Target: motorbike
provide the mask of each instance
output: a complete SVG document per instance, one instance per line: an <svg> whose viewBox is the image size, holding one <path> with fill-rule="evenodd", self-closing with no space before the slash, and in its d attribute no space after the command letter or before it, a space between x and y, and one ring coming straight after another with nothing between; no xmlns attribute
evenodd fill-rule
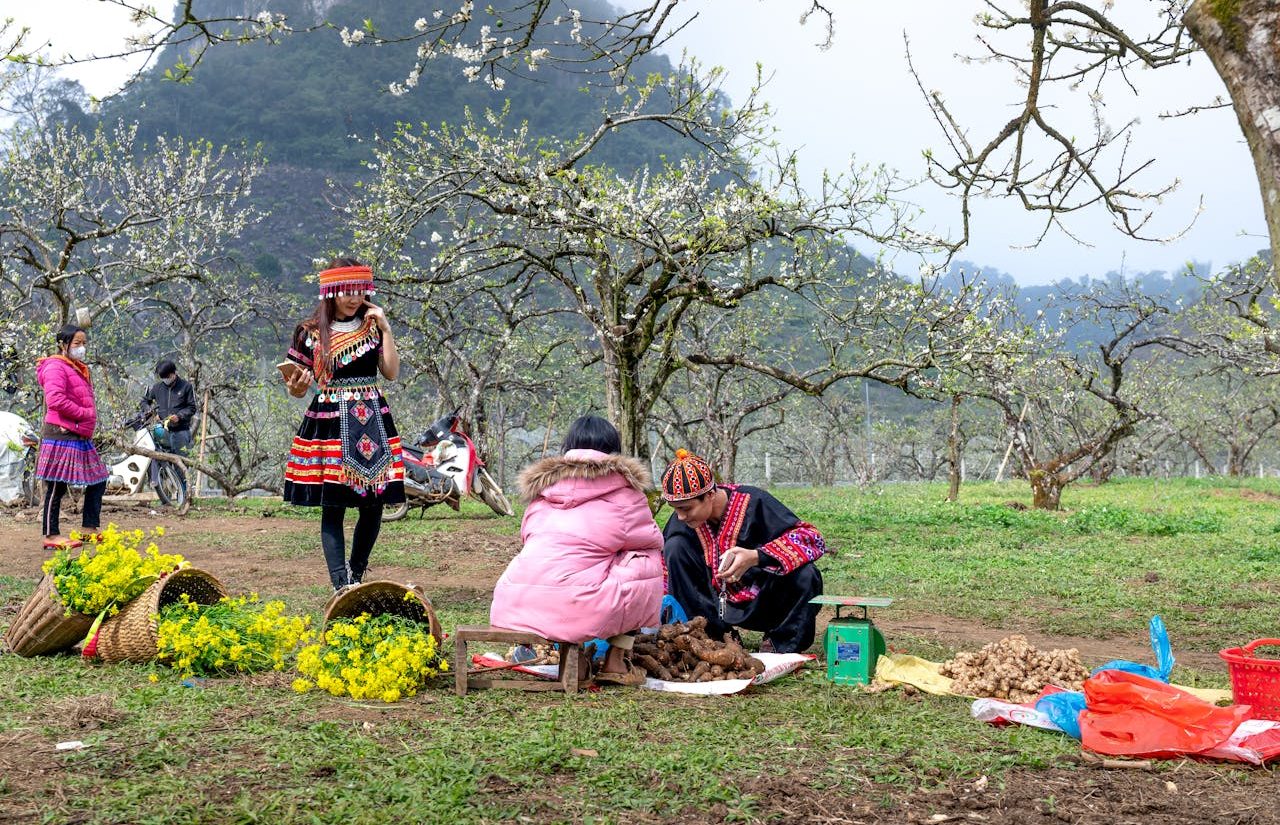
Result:
<svg viewBox="0 0 1280 825"><path fill-rule="evenodd" d="M396 521L407 515L410 507L421 507L420 517L431 506L444 503L458 511L462 497L469 496L480 499L497 514L509 516L515 514L510 503L498 484L487 471L472 441L463 428L457 409L433 423L413 445L402 445L405 468L404 483L407 501L384 512L383 521Z"/></svg>
<svg viewBox="0 0 1280 825"><path fill-rule="evenodd" d="M134 453L114 455L108 461L110 475L107 492L118 494L141 494L151 482L151 465L154 459ZM171 452L168 430L160 423L153 409L140 412L125 420L124 427L134 432L132 443L135 447L154 452ZM186 480L179 466L172 462L159 460L154 488L162 505L180 509L187 503L188 491Z"/></svg>

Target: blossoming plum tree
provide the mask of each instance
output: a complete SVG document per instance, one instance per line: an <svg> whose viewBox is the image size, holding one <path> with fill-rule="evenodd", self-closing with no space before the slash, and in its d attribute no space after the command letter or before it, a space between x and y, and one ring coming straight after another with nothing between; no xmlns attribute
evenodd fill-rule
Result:
<svg viewBox="0 0 1280 825"><path fill-rule="evenodd" d="M12 316L6 328L26 346L46 346L49 328L74 320L84 324L105 313L131 313L169 284L185 280L210 285L221 277L227 241L257 216L246 200L262 162L255 154L240 156L199 143L161 139L149 148L136 142L136 128L122 124L86 132L64 124L53 124L48 129L14 126L2 134L4 158L0 171L0 300Z"/></svg>
<svg viewBox="0 0 1280 825"><path fill-rule="evenodd" d="M386 270L412 272L420 284L463 282L474 288L534 272L540 289L556 296L549 311L572 317L586 329L603 370L609 414L620 426L626 451L647 456L646 419L670 378L686 361L685 319L696 309L732 311L748 296L767 290L780 298L830 288L826 244L854 235L911 249L931 248L932 240L914 235L905 223L910 209L893 197L896 180L883 169L852 168L845 176L828 176L816 195L799 186L795 158L778 152L769 135L766 110L754 93L737 106L727 106L715 90L719 71L702 75L688 70L668 78L655 76L625 94L593 133L565 141L535 137L523 126L509 126L500 112L468 118L459 126L426 131L406 127L375 150L377 176L351 214L358 243ZM701 148L697 157L669 158L660 169L643 169L628 176L593 162L593 150L618 129L660 128Z"/></svg>

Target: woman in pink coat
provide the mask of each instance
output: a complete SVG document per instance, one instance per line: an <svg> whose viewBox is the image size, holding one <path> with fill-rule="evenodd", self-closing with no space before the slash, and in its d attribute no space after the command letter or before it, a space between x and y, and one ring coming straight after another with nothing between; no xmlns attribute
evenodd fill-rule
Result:
<svg viewBox="0 0 1280 825"><path fill-rule="evenodd" d="M653 518L644 492L652 482L642 461L622 456L619 432L604 419L586 415L573 423L564 441L562 456L543 459L523 471L518 482L527 505L522 524L523 549L511 562L496 584L490 618L494 626L531 632L556 640L577 643L601 636L612 645L596 680L634 686L644 682L643 672L628 662L634 634L641 627L657 625L663 592L662 535Z"/></svg>
<svg viewBox="0 0 1280 825"><path fill-rule="evenodd" d="M46 409L35 476L45 482L42 522L45 548L78 545L60 535L59 516L61 501L69 485L86 487L82 516L83 531L89 535L99 531L101 505L109 473L99 456L91 439L96 427L96 406L89 368L85 362L87 338L84 329L68 324L57 333L58 354L40 360L37 365L37 377L43 391Z"/></svg>

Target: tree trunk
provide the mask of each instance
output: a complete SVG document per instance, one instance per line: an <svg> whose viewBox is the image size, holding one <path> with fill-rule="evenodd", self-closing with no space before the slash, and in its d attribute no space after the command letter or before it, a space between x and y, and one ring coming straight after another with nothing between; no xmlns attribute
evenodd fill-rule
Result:
<svg viewBox="0 0 1280 825"><path fill-rule="evenodd" d="M1060 498L1064 485L1057 473L1051 473L1036 469L1032 469L1029 473L1030 481L1033 493L1033 507L1037 509L1056 510L1060 509Z"/></svg>
<svg viewBox="0 0 1280 825"><path fill-rule="evenodd" d="M1200 461L1204 463L1207 468L1207 474L1212 475L1216 473L1216 468L1212 457L1208 452L1204 445L1197 439L1188 439L1187 443L1191 448ZM1199 477L1198 468L1197 470L1197 478Z"/></svg>
<svg viewBox="0 0 1280 825"><path fill-rule="evenodd" d="M468 428L468 433L476 447L482 461L487 461L494 456L493 429L485 402L478 392L473 395L470 413L465 423Z"/></svg>
<svg viewBox="0 0 1280 825"><path fill-rule="evenodd" d="M1228 477L1237 478L1245 474L1246 465L1250 451L1242 448L1238 445L1230 444L1228 454Z"/></svg>
<svg viewBox="0 0 1280 825"><path fill-rule="evenodd" d="M722 435L721 442L719 464L712 469L720 475L721 480L727 483L733 483L735 479L737 450L739 445L731 433L726 432Z"/></svg>
<svg viewBox="0 0 1280 825"><path fill-rule="evenodd" d="M646 460L650 457L646 426L649 409L642 409L640 389L638 385L638 359L619 342L606 335L600 335L604 356L606 394L608 417L619 428L623 454Z"/></svg>
<svg viewBox="0 0 1280 825"><path fill-rule="evenodd" d="M950 466L949 478L950 482L947 500L953 502L958 500L961 482L960 461L960 444L959 433L961 396L956 395L952 397L951 420L951 425L948 442L949 452L948 458Z"/></svg>
<svg viewBox="0 0 1280 825"><path fill-rule="evenodd" d="M1280 82L1280 4L1272 0L1194 0L1182 20L1196 41L1205 51L1228 90L1240 125L1250 149L1260 187L1271 247L1273 281L1280 284L1276 266L1280 264Z"/></svg>

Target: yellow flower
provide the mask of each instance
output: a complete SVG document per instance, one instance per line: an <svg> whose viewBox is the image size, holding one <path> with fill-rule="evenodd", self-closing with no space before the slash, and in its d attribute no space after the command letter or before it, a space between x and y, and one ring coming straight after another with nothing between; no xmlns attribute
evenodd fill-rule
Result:
<svg viewBox="0 0 1280 825"><path fill-rule="evenodd" d="M302 618L285 615L283 603L278 601L264 604L242 597L223 599L211 606L180 601L163 609L157 631L157 645L160 659L169 663L185 675L215 675L228 672L250 672L270 669L283 670L286 657L309 638L308 621ZM300 660L313 654L309 647L300 652Z"/></svg>
<svg viewBox="0 0 1280 825"><path fill-rule="evenodd" d="M145 555L137 550L144 537L142 530L122 534L114 524L109 524L93 547L84 549L74 556L63 547L42 565L42 570L53 578L55 587L66 610L92 615L107 611L110 616L118 611L118 607L141 593L157 575L175 569L184 562L180 555L161 555L154 544L148 547Z"/></svg>
<svg viewBox="0 0 1280 825"><path fill-rule="evenodd" d="M309 645L300 652L297 662L298 670L319 688L337 696L349 696L356 699L369 698L392 702L414 695L426 680L447 670L447 664L439 654L434 639L421 624L396 616L362 614L354 618L334 620L324 634L323 644Z"/></svg>

